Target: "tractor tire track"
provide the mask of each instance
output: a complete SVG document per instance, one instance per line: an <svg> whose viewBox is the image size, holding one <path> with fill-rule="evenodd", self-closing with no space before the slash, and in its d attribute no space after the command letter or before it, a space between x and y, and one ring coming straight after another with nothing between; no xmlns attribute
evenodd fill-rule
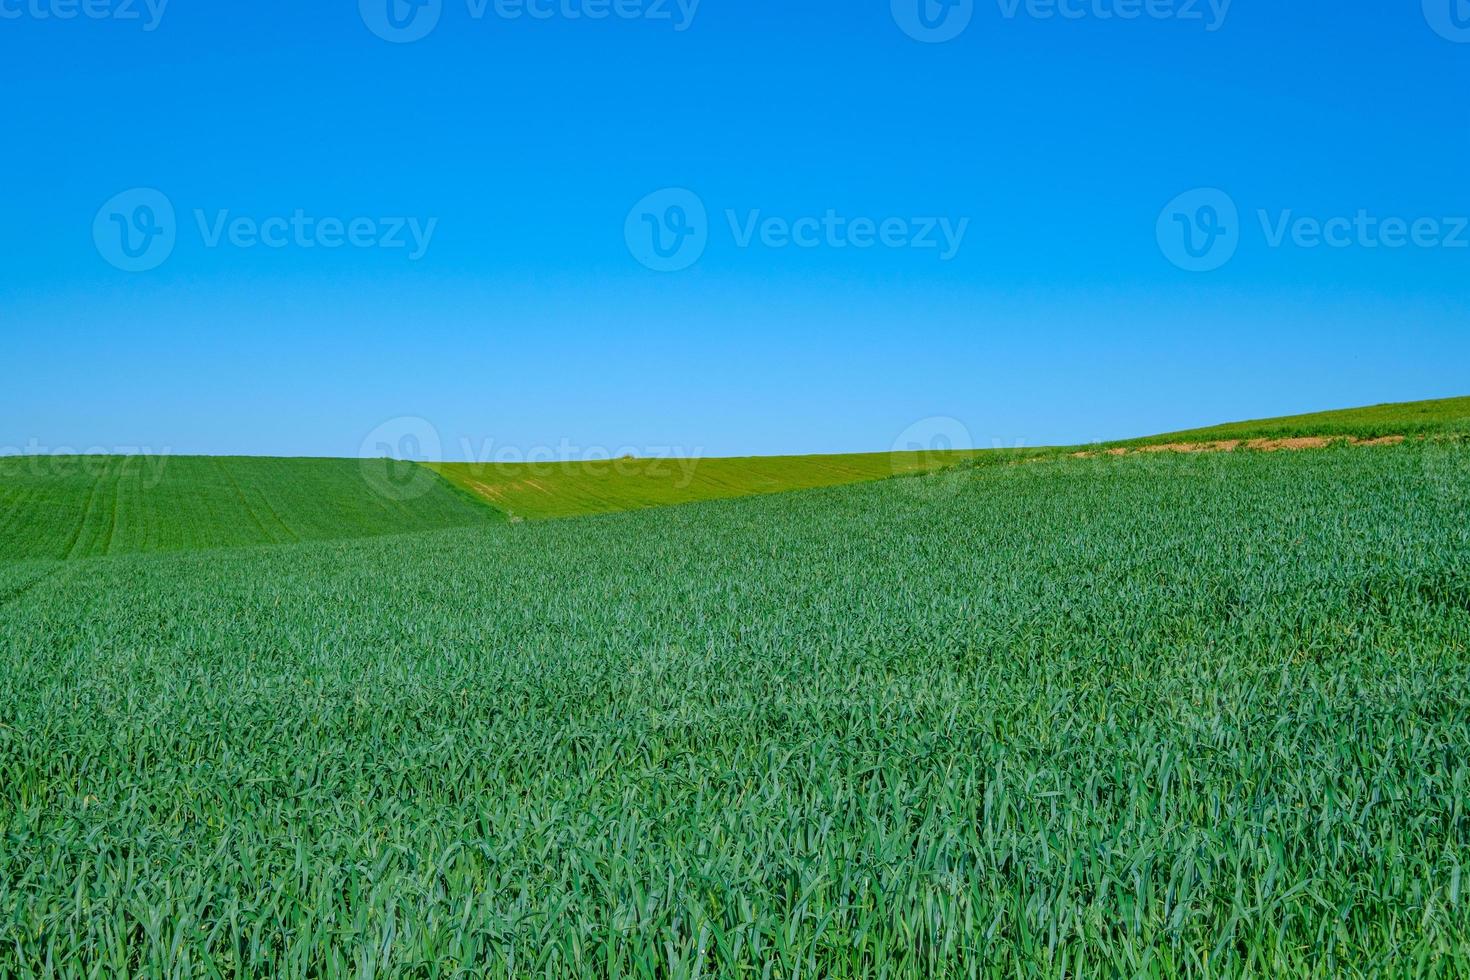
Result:
<svg viewBox="0 0 1470 980"><path fill-rule="evenodd" d="M66 547L66 551L62 557L69 559L75 557L90 516L97 493L103 477L99 476L97 480L92 483L76 529Z"/></svg>

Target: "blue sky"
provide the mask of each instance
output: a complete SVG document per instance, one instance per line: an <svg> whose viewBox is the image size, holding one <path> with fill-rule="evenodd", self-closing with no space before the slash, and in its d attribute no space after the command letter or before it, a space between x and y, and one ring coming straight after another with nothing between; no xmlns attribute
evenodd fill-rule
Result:
<svg viewBox="0 0 1470 980"><path fill-rule="evenodd" d="M7 94L0 172L0 324L9 366L0 395L0 447L355 456L383 423L430 436L444 458L628 449L714 455L887 449L917 430L987 446L1089 441L1247 417L1470 392L1470 186L1463 177L1470 144L1470 3L1458 0L1346 5L1325 0L974 0L948 9L936 0L443 0L417 11L403 0L228 4L147 0L0 0L0 72ZM660 260L652 232L685 249Z"/></svg>

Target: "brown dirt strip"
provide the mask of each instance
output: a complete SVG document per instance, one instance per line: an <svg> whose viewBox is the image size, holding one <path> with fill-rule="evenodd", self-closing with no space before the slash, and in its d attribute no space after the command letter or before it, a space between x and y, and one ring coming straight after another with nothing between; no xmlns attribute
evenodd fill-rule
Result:
<svg viewBox="0 0 1470 980"><path fill-rule="evenodd" d="M1401 434L1367 439L1352 437L1327 437L1317 436L1274 439L1224 440L1210 442L1157 444L1133 448L1116 448L1072 453L1070 458L1095 458L1101 455L1112 456L1165 453L1191 454L1225 452L1232 452L1242 449L1265 452L1292 451L1324 448L1338 442L1354 446L1381 446L1402 444L1407 438Z"/></svg>

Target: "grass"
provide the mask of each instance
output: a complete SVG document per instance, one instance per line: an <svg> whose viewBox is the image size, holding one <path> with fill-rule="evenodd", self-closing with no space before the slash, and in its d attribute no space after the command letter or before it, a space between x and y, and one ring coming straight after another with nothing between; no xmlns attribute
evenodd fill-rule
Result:
<svg viewBox="0 0 1470 980"><path fill-rule="evenodd" d="M755 977L1467 975L1470 956L1470 446L1413 444L1302 453L1067 459L601 517L229 551L0 564L0 974Z"/></svg>
<svg viewBox="0 0 1470 980"><path fill-rule="evenodd" d="M0 458L0 558L75 558L98 555L254 545L408 532L478 524L499 516L427 471L376 461L200 457L32 456Z"/></svg>
<svg viewBox="0 0 1470 980"><path fill-rule="evenodd" d="M962 464L991 453L973 450L735 458L677 459L624 459L566 462L461 464L443 463L430 465L445 478L514 517L541 519L617 512L654 507L840 485L934 471Z"/></svg>
<svg viewBox="0 0 1470 980"><path fill-rule="evenodd" d="M1197 442L1238 439L1273 439L1312 436L1374 438L1397 435L1410 436L1436 436L1470 434L1470 396L1446 399L1390 404L1313 413L1270 419L1231 423L1107 444L1120 446L1178 442Z"/></svg>
<svg viewBox="0 0 1470 980"><path fill-rule="evenodd" d="M269 544L405 533L506 519L553 519L828 487L966 467L982 467L1066 453L1076 447L705 459L626 459L568 462L411 465L384 461L190 457L0 457L0 558L47 558ZM1107 444L1113 446L1308 435L1351 436L1470 434L1470 397L1381 406L1219 426Z"/></svg>
<svg viewBox="0 0 1470 980"><path fill-rule="evenodd" d="M513 517L536 520L618 512L669 505L840 485L960 467L979 467L1070 452L1089 447L1046 447L1032 449L776 457L692 459L626 459L579 462L430 464L442 477ZM1470 397L1385 405L1223 425L1109 443L1108 448L1179 442L1307 436L1376 438L1389 435L1422 436L1470 433Z"/></svg>

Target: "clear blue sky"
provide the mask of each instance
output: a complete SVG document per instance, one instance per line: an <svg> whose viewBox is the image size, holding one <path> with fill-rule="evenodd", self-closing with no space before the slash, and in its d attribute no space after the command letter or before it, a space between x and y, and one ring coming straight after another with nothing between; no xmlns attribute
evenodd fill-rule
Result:
<svg viewBox="0 0 1470 980"><path fill-rule="evenodd" d="M1062 0L1063 7L995 0L922 10L947 41L926 44L915 0L703 0L691 14L675 0L534 0L537 18L507 0L443 0L422 10L391 0L213 2L125 0L0 0L0 77L5 84L0 318L7 370L0 391L0 447L142 447L178 452L353 456L376 425L401 415L429 419L449 459L495 447L662 448L710 454L883 450L920 419L956 418L979 446L1079 442L1294 411L1470 393L1470 246L1455 218L1470 215L1470 10L1444 4L1237 0L1222 12L1205 0ZM433 229L422 249L342 245L283 230L296 213L312 220L363 218L361 242L378 242L399 218ZM890 245L804 229L809 247L775 247L753 221L825 218L892 220ZM136 188L159 190L174 211L172 251L150 271L125 271L120 232L160 230L166 215L140 212ZM1333 248L1293 223L1272 243L1288 217L1421 221L1417 242L1388 248L1375 228L1338 224ZM680 271L654 271L637 233L699 226L697 261ZM1202 210L1221 196L1177 196L1216 188L1239 213L1199 272L1169 232L1202 236L1231 216ZM900 247L932 217L965 228L958 250ZM661 188L686 188L707 214L672 215L666 196L639 213L634 205ZM385 41L380 34L433 28L410 44ZM243 247L253 227L285 245ZM232 242L220 219L253 222Z"/></svg>

